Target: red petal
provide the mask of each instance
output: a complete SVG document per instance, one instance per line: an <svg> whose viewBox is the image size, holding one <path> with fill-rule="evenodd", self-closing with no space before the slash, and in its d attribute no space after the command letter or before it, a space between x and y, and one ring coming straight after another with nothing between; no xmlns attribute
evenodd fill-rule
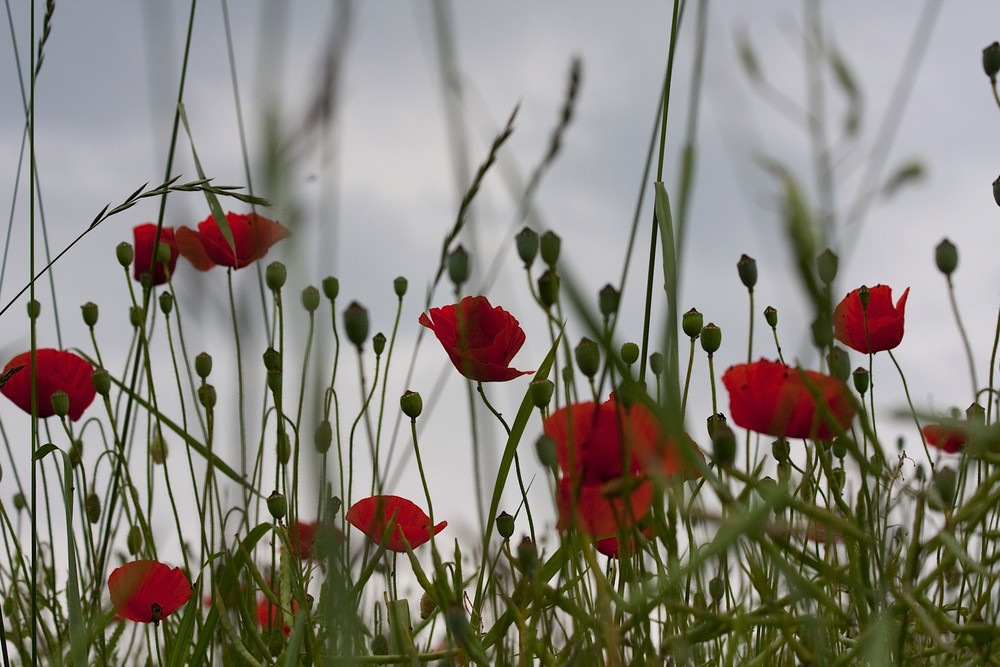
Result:
<svg viewBox="0 0 1000 667"><path fill-rule="evenodd" d="M404 540L414 549L426 542L434 535L439 534L447 525L446 521L431 527L429 517L415 504L404 498L391 495L367 497L355 503L346 514L347 521L364 533L377 544L381 544L391 520L394 527L384 546L389 550L402 553L406 551Z"/></svg>
<svg viewBox="0 0 1000 667"><path fill-rule="evenodd" d="M201 236L196 232L183 226L175 230L175 242L177 246L179 254L189 261L195 269L202 271L206 271L217 265L209 256L202 241Z"/></svg>
<svg viewBox="0 0 1000 667"><path fill-rule="evenodd" d="M113 604L120 617L137 622L156 622L172 614L187 603L191 595L191 587L189 581L180 568L172 568L158 561L146 560L139 560L126 563L112 572L108 580L109 593Z"/></svg>
<svg viewBox="0 0 1000 667"><path fill-rule="evenodd" d="M87 361L72 353L53 349L44 348L36 350L37 370L36 390L38 417L45 418L55 415L51 403L52 393L63 390L69 397L69 418L76 422L92 402L96 394L92 380L93 368ZM27 413L31 413L31 394L30 351L15 356L4 368L4 373L18 366L23 366L22 370L14 374L0 390L8 398Z"/></svg>

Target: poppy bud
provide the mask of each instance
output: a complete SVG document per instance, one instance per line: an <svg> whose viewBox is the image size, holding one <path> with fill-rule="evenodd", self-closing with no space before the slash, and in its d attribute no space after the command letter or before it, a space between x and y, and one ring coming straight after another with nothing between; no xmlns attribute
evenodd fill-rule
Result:
<svg viewBox="0 0 1000 667"><path fill-rule="evenodd" d="M265 369L269 371L280 371L282 368L281 354L272 347L268 347L265 351L262 356Z"/></svg>
<svg viewBox="0 0 1000 667"><path fill-rule="evenodd" d="M367 338L369 327L369 322L368 311L362 305L355 301L350 304L345 310L343 314L344 327L348 340L355 346L360 349Z"/></svg>
<svg viewBox="0 0 1000 667"><path fill-rule="evenodd" d="M843 438L838 437L834 439L831 448L833 455L839 459L844 459L847 453L847 444Z"/></svg>
<svg viewBox="0 0 1000 667"><path fill-rule="evenodd" d="M954 272L957 267L958 261L958 254L957 247L946 238L935 247L935 260L938 270L945 275L949 276Z"/></svg>
<svg viewBox="0 0 1000 667"><path fill-rule="evenodd" d="M630 366L635 363L638 359L640 351L639 346L633 342L627 342L622 344L620 351L620 355L622 360L625 364Z"/></svg>
<svg viewBox="0 0 1000 667"><path fill-rule="evenodd" d="M96 493L92 492L86 496L85 503L85 513L88 520L91 524L95 524L100 520L101 510L101 503L99 498Z"/></svg>
<svg viewBox="0 0 1000 667"><path fill-rule="evenodd" d="M536 442L536 451L540 462L548 468L554 468L558 461L556 451L556 444L553 438L547 435L541 435Z"/></svg>
<svg viewBox="0 0 1000 667"><path fill-rule="evenodd" d="M724 414L720 413L716 413L707 418L707 429L709 437L714 439L716 431L720 429L727 428L727 420Z"/></svg>
<svg viewBox="0 0 1000 667"><path fill-rule="evenodd" d="M559 277L553 269L547 269L539 278L537 283L539 296L540 301L545 308L549 308L557 302L559 290Z"/></svg>
<svg viewBox="0 0 1000 667"><path fill-rule="evenodd" d="M134 250L132 245L127 242L120 242L116 248L116 256L119 263L123 268L128 268L131 264L134 258Z"/></svg>
<svg viewBox="0 0 1000 667"><path fill-rule="evenodd" d="M780 463L785 463L789 460L790 452L790 445L788 441L782 437L772 443L772 456Z"/></svg>
<svg viewBox="0 0 1000 667"><path fill-rule="evenodd" d="M381 633L378 633L373 636L371 644L371 654L376 656L381 655L388 655L389 651L389 645L388 640L385 635Z"/></svg>
<svg viewBox="0 0 1000 667"><path fill-rule="evenodd" d="M575 348L574 353L577 364L581 372L587 377L591 379L597 374L600 366L600 351L597 343L585 336Z"/></svg>
<svg viewBox="0 0 1000 667"><path fill-rule="evenodd" d="M88 302L81 306L83 320L86 325L91 328L95 326L98 320L99 311L96 303Z"/></svg>
<svg viewBox="0 0 1000 667"><path fill-rule="evenodd" d="M217 401L217 395L214 386L210 384L203 384L198 389L198 394L199 400L202 406L209 410L213 409Z"/></svg>
<svg viewBox="0 0 1000 667"><path fill-rule="evenodd" d="M145 319L145 310L140 306L134 306L129 308L129 318L132 326L138 328L142 327Z"/></svg>
<svg viewBox="0 0 1000 667"><path fill-rule="evenodd" d="M291 457L291 446L289 438L286 432L279 432L278 434L276 446L276 457L280 465L286 465L289 461Z"/></svg>
<svg viewBox="0 0 1000 667"><path fill-rule="evenodd" d="M329 516L335 516L340 510L342 505L342 501L338 496L334 496L329 499L328 508L328 512Z"/></svg>
<svg viewBox="0 0 1000 667"><path fill-rule="evenodd" d="M470 275L471 271L469 254L462 245L458 245L447 257L447 268L450 279L455 286L459 287L467 281Z"/></svg>
<svg viewBox="0 0 1000 667"><path fill-rule="evenodd" d="M408 280L404 277L400 276L395 278L393 282L394 291L398 298L402 298L406 294L408 287Z"/></svg>
<svg viewBox="0 0 1000 667"><path fill-rule="evenodd" d="M534 407L541 409L547 407L551 400L555 386L549 379L542 379L540 380L534 380L529 383L529 391Z"/></svg>
<svg viewBox="0 0 1000 667"><path fill-rule="evenodd" d="M862 367L857 367L853 373L853 382L855 387L859 394L863 396L868 391L870 378L867 370Z"/></svg>
<svg viewBox="0 0 1000 667"><path fill-rule="evenodd" d="M163 464L167 458L168 452L168 448L166 443L161 434L157 432L153 434L149 444L149 452L151 460L156 464Z"/></svg>
<svg viewBox="0 0 1000 667"><path fill-rule="evenodd" d="M617 313L620 302L620 292L610 284L606 284L599 292L598 297L598 301L599 309L603 317L608 318Z"/></svg>
<svg viewBox="0 0 1000 667"><path fill-rule="evenodd" d="M645 384L627 379L619 385L615 391L615 398L626 408L630 408L638 402L645 393Z"/></svg>
<svg viewBox="0 0 1000 667"><path fill-rule="evenodd" d="M111 380L110 375L105 369L97 369L92 374L92 382L97 393L104 397L109 396L111 385Z"/></svg>
<svg viewBox="0 0 1000 667"><path fill-rule="evenodd" d="M704 351L710 355L714 354L721 346L721 342L722 338L721 329L713 323L709 323L701 330L701 344Z"/></svg>
<svg viewBox="0 0 1000 667"><path fill-rule="evenodd" d="M201 351L195 358L195 369L197 374L201 380L205 380L211 373L213 365L213 360L210 354Z"/></svg>
<svg viewBox="0 0 1000 667"><path fill-rule="evenodd" d="M127 545L130 555L138 555L141 550L143 542L142 534L138 526L134 525L130 527L127 539Z"/></svg>
<svg viewBox="0 0 1000 667"><path fill-rule="evenodd" d="M171 312L174 300L173 295L169 292L165 291L160 294L159 299L159 303L162 314L169 316Z"/></svg>
<svg viewBox="0 0 1000 667"><path fill-rule="evenodd" d="M559 257L561 248L561 238L551 230L544 233L540 239L540 249L542 260L548 265L550 269L554 269Z"/></svg>
<svg viewBox="0 0 1000 667"><path fill-rule="evenodd" d="M530 538L524 537L517 548L517 562L522 573L529 578L533 577L538 561L538 557L537 548Z"/></svg>
<svg viewBox="0 0 1000 667"><path fill-rule="evenodd" d="M846 471L841 467L837 467L832 470L832 474L830 480L831 488L839 494L843 490L846 479Z"/></svg>
<svg viewBox="0 0 1000 667"><path fill-rule="evenodd" d="M315 287L310 285L304 288L301 294L301 303L307 312L312 313L316 311L320 303L320 293Z"/></svg>
<svg viewBox="0 0 1000 667"><path fill-rule="evenodd" d="M514 531L515 525L514 517L505 511L502 511L496 518L496 525L498 533L506 540L510 538Z"/></svg>
<svg viewBox="0 0 1000 667"><path fill-rule="evenodd" d="M764 311L764 316L767 323L772 329L776 328L778 320L778 310L771 306L768 306Z"/></svg>
<svg viewBox="0 0 1000 667"><path fill-rule="evenodd" d="M69 411L69 395L64 391L56 391L51 394L50 399L52 408L55 415L61 418L65 417Z"/></svg>
<svg viewBox="0 0 1000 667"><path fill-rule="evenodd" d="M429 594L425 590L420 598L419 605L420 616L423 621L429 618L437 608L437 604Z"/></svg>
<svg viewBox="0 0 1000 667"><path fill-rule="evenodd" d="M276 490L274 490L266 499L268 510L272 517L276 520L281 520L287 513L287 498Z"/></svg>
<svg viewBox="0 0 1000 667"><path fill-rule="evenodd" d="M321 284L323 292L327 299L333 302L339 294L339 280L336 278L331 276L323 279Z"/></svg>
<svg viewBox="0 0 1000 667"><path fill-rule="evenodd" d="M562 376L563 382L568 385L573 383L574 377L574 372L571 364L563 367L561 372Z"/></svg>
<svg viewBox="0 0 1000 667"><path fill-rule="evenodd" d="M970 429L979 428L983 427L985 422L985 409L977 402L973 402L966 410L966 417Z"/></svg>
<svg viewBox="0 0 1000 667"><path fill-rule="evenodd" d="M145 271L140 274L139 280L140 284L143 289L150 289L153 285L153 276L149 271Z"/></svg>
<svg viewBox="0 0 1000 667"><path fill-rule="evenodd" d="M277 394L281 392L282 386L282 371L278 370L272 370L267 372L266 380L268 388L274 393Z"/></svg>
<svg viewBox="0 0 1000 667"><path fill-rule="evenodd" d="M721 468L729 468L734 464L736 456L736 441L735 432L724 423L722 426L716 426L713 430L712 438L713 458L716 465Z"/></svg>
<svg viewBox="0 0 1000 667"><path fill-rule="evenodd" d="M682 329L687 336L692 339L696 339L701 335L704 325L704 318L702 314L694 308L693 308L682 315Z"/></svg>
<svg viewBox="0 0 1000 667"><path fill-rule="evenodd" d="M649 357L649 365L652 372L657 377L661 376L664 369L664 356L659 352L654 352Z"/></svg>
<svg viewBox="0 0 1000 667"><path fill-rule="evenodd" d="M1000 205L1000 176L993 182L992 186L994 198L997 204Z"/></svg>
<svg viewBox="0 0 1000 667"><path fill-rule="evenodd" d="M73 439L70 444L70 447L68 455L71 466L75 467L80 464L82 460L83 444L82 440L77 439Z"/></svg>
<svg viewBox="0 0 1000 667"><path fill-rule="evenodd" d="M422 412L422 396L417 392L406 390L400 399L400 407L404 414L412 420L417 419Z"/></svg>
<svg viewBox="0 0 1000 667"><path fill-rule="evenodd" d="M332 443L332 423L328 420L324 420L319 423L316 429L314 436L314 445L318 453L325 454L329 449Z"/></svg>
<svg viewBox="0 0 1000 667"><path fill-rule="evenodd" d="M817 271L820 279L825 285L830 286L836 277L838 270L839 257L827 247L817 258Z"/></svg>
<svg viewBox="0 0 1000 667"><path fill-rule="evenodd" d="M26 502L25 497L23 493L17 492L13 497L13 505L16 511L23 511L26 507Z"/></svg>
<svg viewBox="0 0 1000 667"><path fill-rule="evenodd" d="M528 227L524 227L515 237L515 240L517 252L526 269L530 269L539 250L539 238L537 233Z"/></svg>
<svg viewBox="0 0 1000 667"><path fill-rule="evenodd" d="M937 509L942 509L946 507L951 507L954 501L957 488L957 479L955 471L953 469L945 467L938 470L934 473L933 480L933 486L943 505Z"/></svg>
<svg viewBox="0 0 1000 667"><path fill-rule="evenodd" d="M386 338L383 333L379 332L373 337L372 341L373 349L376 355L381 355L384 350L386 343Z"/></svg>
<svg viewBox="0 0 1000 667"><path fill-rule="evenodd" d="M285 285L287 278L287 267L280 261L271 262L266 268L265 273L265 282L268 288L274 291L280 290Z"/></svg>
<svg viewBox="0 0 1000 667"><path fill-rule="evenodd" d="M738 273L741 281L748 289L752 291L757 282L758 276L756 261L751 257L743 253L737 264Z"/></svg>
<svg viewBox="0 0 1000 667"><path fill-rule="evenodd" d="M995 80L997 74L1000 69L1000 43L994 42L982 50L982 61L984 71L991 81Z"/></svg>
<svg viewBox="0 0 1000 667"><path fill-rule="evenodd" d="M845 383L851 374L849 354L844 349L838 346L832 346L827 356L827 361L832 375Z"/></svg>
<svg viewBox="0 0 1000 667"><path fill-rule="evenodd" d="M725 593L725 583L721 577L716 576L709 580L709 592L713 602L718 603L723 597Z"/></svg>
<svg viewBox="0 0 1000 667"><path fill-rule="evenodd" d="M41 306L40 302L36 300L31 300L27 302L27 312L29 319L34 320L40 316Z"/></svg>
<svg viewBox="0 0 1000 667"><path fill-rule="evenodd" d="M814 344L821 349L829 347L833 341L833 332L831 322L829 317L821 313L817 317L813 322L811 326L811 331Z"/></svg>
<svg viewBox="0 0 1000 667"><path fill-rule="evenodd" d="M863 284L858 291L859 300L861 304L862 308L866 310L869 304L870 300L870 288Z"/></svg>

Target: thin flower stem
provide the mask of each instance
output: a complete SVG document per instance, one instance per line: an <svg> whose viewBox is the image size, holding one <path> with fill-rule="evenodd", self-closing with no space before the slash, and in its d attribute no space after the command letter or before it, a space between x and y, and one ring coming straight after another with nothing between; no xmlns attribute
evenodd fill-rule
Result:
<svg viewBox="0 0 1000 667"><path fill-rule="evenodd" d="M996 367L997 354L1000 343L1000 310L998 310L997 322L992 350L990 363L989 382L987 396L986 418L985 425L987 426L991 425L992 421L991 417L992 413L992 407L995 400L1000 401L1000 399L995 399L994 386L994 375ZM998 402L998 411L1000 411L1000 402Z"/></svg>
<svg viewBox="0 0 1000 667"><path fill-rule="evenodd" d="M431 496L419 449L416 425L416 418L411 418L411 435L415 458L417 463L419 475L424 492L428 507L428 515L431 527L434 527L434 513Z"/></svg>
<svg viewBox="0 0 1000 667"><path fill-rule="evenodd" d="M964 326L959 312L954 290L953 283L949 274L947 280L949 300L951 307L960 335L964 348L969 368L970 377L972 384L972 390L973 402L978 398L978 386L973 355L967 333ZM991 364L991 376L992 378L993 369Z"/></svg>
<svg viewBox="0 0 1000 667"><path fill-rule="evenodd" d="M227 275L228 292L233 330L237 374L238 394L240 468L240 475L245 478L248 471L245 399L244 372L243 373L241 346L233 285L233 268L228 268ZM250 502L249 489L244 486L241 491L243 496L242 507L248 507Z"/></svg>
<svg viewBox="0 0 1000 667"><path fill-rule="evenodd" d="M921 440L922 445L928 460L933 470L934 467L933 460L929 451L926 439L923 433L917 413L913 405L904 373L893 355L892 350L887 350L888 354L896 367L901 379L909 408ZM874 421L873 423L873 431L874 429Z"/></svg>
<svg viewBox="0 0 1000 667"><path fill-rule="evenodd" d="M691 338L689 355L682 398L681 412L682 420L686 413L686 407L695 356L696 345L695 338Z"/></svg>

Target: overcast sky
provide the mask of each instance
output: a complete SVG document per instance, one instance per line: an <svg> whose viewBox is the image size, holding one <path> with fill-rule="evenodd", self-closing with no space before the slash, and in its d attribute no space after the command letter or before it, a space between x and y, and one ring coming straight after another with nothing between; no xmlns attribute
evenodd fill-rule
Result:
<svg viewBox="0 0 1000 667"><path fill-rule="evenodd" d="M433 339L424 339L412 386L402 386L425 293L465 184L516 105L515 131L479 197L463 243L475 253L472 288L521 318L529 340L513 365L536 368L547 350L545 324L533 308L510 240L524 180L543 155L560 110L572 59L582 62L582 89L560 154L540 185L531 222L563 236L563 259L589 294L619 278L638 193L644 191L643 225L623 305L619 340L638 338L653 184L641 175L665 70L672 10L668 3L353 3L344 15L328 2L273 3L237 0L228 9L254 192L279 204L269 215L289 224L296 234L268 257L289 262L291 290L335 274L341 281L340 308L356 298L372 310L372 331L390 331L394 314L391 280L400 274L410 279L388 402L410 387L429 395L447 360ZM842 254L837 296L864 284L889 283L897 295L910 286L906 335L897 353L917 406L942 410L971 402L964 356L943 283L933 264L934 247L945 235L959 246L958 301L974 347L980 384L986 383L998 298L998 209L993 197L1000 115L980 64L982 48L999 37L995 2L912 3L819 2L824 43L841 55L861 93L858 136L843 139L846 104L828 68L824 70L827 132L838 185L836 211L841 222L860 192L879 188L897 166L919 160L924 179L874 203L861 222L838 228L831 244ZM696 307L724 330L717 372L746 358L746 296L734 268L742 252L759 261L757 356L776 357L760 312L768 304L778 308L785 356L817 368L808 340L809 311L795 282L781 226L779 184L761 163L775 159L793 172L815 206L816 190L808 131L799 112L805 107L807 20L803 2L710 2L696 139L696 172L683 268L681 309ZM59 2L36 89L36 156L50 247L56 253L80 233L106 203L116 204L141 185L163 181L188 14L182 2ZM207 175L224 185L246 185L222 5L204 0L198 5L184 101L197 151ZM90 348L77 308L88 299L102 306L99 333L107 343L127 340L127 291L113 252L135 224L156 219L152 201L109 220L83 240L54 268L64 347ZM28 3L12 3L11 29L0 36L0 155L0 191L7 193L12 229L0 300L5 305L26 282L27 194L21 145L25 117L12 39L24 74L30 46ZM452 372L440 405L424 424L425 450L438 469L430 476L455 503L469 504L467 427L449 419L466 408L461 382ZM302 125L306 109L328 78L323 62L332 44L338 47L329 131L307 135L282 187L270 192L263 164L268 117L285 137ZM676 57L664 181L675 193L691 95L699 3L688 3ZM176 281L183 308L203 314L203 338L192 344L227 362L225 277L219 272L198 276L181 265ZM874 372L885 421L902 402L899 378L889 359L879 354ZM191 226L208 214L203 198L196 193L171 196L165 224ZM689 429L704 446L704 419L709 413L706 362L699 357ZM9 310L0 346L13 354L28 346L23 304ZM527 379L489 389L500 410L512 416ZM741 40L751 44L769 91L751 84L737 53ZM439 51L443 25L451 39L454 87L445 92ZM862 179L877 141L892 138L884 167L871 182ZM195 179L189 142L182 132L172 174ZM237 273L236 285L252 308L257 277L249 270ZM906 420L883 423L908 439L915 457L916 433ZM406 474L395 491L419 499L416 477ZM51 318L44 321L40 344L57 346ZM448 284L441 283L432 305L453 302ZM499 278L486 286L487 268L500 253ZM21 418L12 404L0 405L4 423ZM447 96L454 95L461 118L448 116ZM912 85L898 84L907 66L915 66ZM929 28L918 49L909 50L922 25ZM885 120L894 99L906 105ZM50 296L43 296L46 318L54 312ZM36 2L38 34L44 5ZM533 421L528 443L541 431Z"/></svg>

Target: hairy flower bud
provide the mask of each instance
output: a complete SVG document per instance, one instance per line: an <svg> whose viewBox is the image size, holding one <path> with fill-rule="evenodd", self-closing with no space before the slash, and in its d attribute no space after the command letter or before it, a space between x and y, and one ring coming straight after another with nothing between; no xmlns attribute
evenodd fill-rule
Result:
<svg viewBox="0 0 1000 667"><path fill-rule="evenodd" d="M142 548L143 540L142 533L138 526L132 525L129 530L127 538L127 546L130 555L135 556L139 554Z"/></svg>
<svg viewBox="0 0 1000 667"><path fill-rule="evenodd" d="M550 269L554 269L559 259L561 248L561 238L550 229L542 235L540 239L540 250L542 259Z"/></svg>
<svg viewBox="0 0 1000 667"><path fill-rule="evenodd" d="M402 298L406 294L408 287L408 280L404 277L400 276L395 278L393 282L394 292L398 298Z"/></svg>
<svg viewBox="0 0 1000 667"><path fill-rule="evenodd" d="M832 284L836 277L838 271L839 257L828 248L818 255L816 262L818 275L823 283L828 286Z"/></svg>
<svg viewBox="0 0 1000 667"><path fill-rule="evenodd" d="M598 372L600 365L600 352L599 347L596 342L584 336L574 350L574 354L579 370L588 378L592 379Z"/></svg>
<svg viewBox="0 0 1000 667"><path fill-rule="evenodd" d="M96 369L92 374L92 381L95 389L98 394L104 397L109 396L111 385L111 381L110 374L104 369Z"/></svg>
<svg viewBox="0 0 1000 667"><path fill-rule="evenodd" d="M169 316L172 310L174 299L173 295L169 291L164 291L159 296L159 303L162 314Z"/></svg>
<svg viewBox="0 0 1000 667"><path fill-rule="evenodd" d="M993 81L994 81L998 72L1000 72L1000 43L995 41L983 49L982 54L982 63L985 74Z"/></svg>
<svg viewBox="0 0 1000 667"><path fill-rule="evenodd" d="M101 502L99 496L95 493L91 492L86 496L85 503L85 512L88 522L95 525L100 520L101 510Z"/></svg>
<svg viewBox="0 0 1000 667"><path fill-rule="evenodd" d="M950 276L956 270L958 262L958 248L945 237L935 248L935 260L938 270L946 276Z"/></svg>
<svg viewBox="0 0 1000 667"><path fill-rule="evenodd" d="M750 256L743 254L737 264L738 273L741 281L748 289L752 291L757 282L758 278L757 265L755 260Z"/></svg>
<svg viewBox="0 0 1000 667"><path fill-rule="evenodd" d="M515 237L516 248L518 255L524 264L525 269L530 269L539 251L539 238L537 233L529 227L524 227Z"/></svg>
<svg viewBox="0 0 1000 667"><path fill-rule="evenodd" d="M97 304L91 302L87 302L81 306L81 310L84 323L91 328L95 326L98 320L99 310Z"/></svg>
<svg viewBox="0 0 1000 667"><path fill-rule="evenodd" d="M369 318L367 309L356 301L350 304L345 310L343 314L344 327L348 340L356 347L360 349L368 337L369 325Z"/></svg>
<svg viewBox="0 0 1000 667"><path fill-rule="evenodd" d="M339 279L329 276L324 278L321 284L322 290L327 299L333 302L339 294Z"/></svg>
<svg viewBox="0 0 1000 667"><path fill-rule="evenodd" d="M532 400L533 405L537 408L542 409L548 406L553 395L555 387L554 383L547 379L532 380L529 384L529 394Z"/></svg>
<svg viewBox="0 0 1000 667"><path fill-rule="evenodd" d="M456 287L460 287L468 280L471 273L471 268L470 255L462 245L458 245L447 257L447 268L450 280Z"/></svg>
<svg viewBox="0 0 1000 667"><path fill-rule="evenodd" d="M279 290L285 285L287 278L287 268L281 261L274 261L267 266L265 270L265 282L268 288L274 291Z"/></svg>
<svg viewBox="0 0 1000 667"><path fill-rule="evenodd" d="M620 293L614 286L607 284L599 291L598 298L599 309L603 317L608 318L617 313L620 302Z"/></svg>
<svg viewBox="0 0 1000 667"><path fill-rule="evenodd" d="M196 373L201 380L205 380L211 373L213 365L213 360L211 355L205 352L202 352L195 356L195 367Z"/></svg>

